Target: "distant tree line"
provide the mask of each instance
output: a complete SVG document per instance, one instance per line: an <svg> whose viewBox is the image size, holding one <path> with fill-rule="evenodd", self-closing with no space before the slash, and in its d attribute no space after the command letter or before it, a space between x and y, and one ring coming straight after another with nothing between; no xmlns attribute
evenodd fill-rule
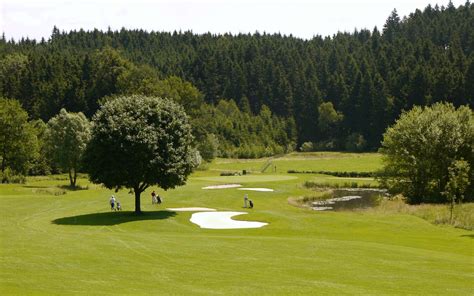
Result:
<svg viewBox="0 0 474 296"><path fill-rule="evenodd" d="M25 40L13 41L0 38L0 96L18 100L32 119L49 120L63 108L71 112L82 112L89 118L97 111L101 102L118 95L141 94L171 98L182 105L190 116L196 143L208 158L216 156L256 157L290 151L306 142L305 149L331 149L370 150L379 148L384 130L395 121L403 110L409 110L415 105L425 106L442 101L451 102L454 106L467 105L472 108L474 104L474 6L469 1L457 8L450 2L447 7L429 6L401 19L394 9L382 29L356 30L351 33L339 33L331 37L316 36L309 40L276 34L261 33L232 35L194 34L190 32L146 32L142 30L72 31L63 33L55 27L49 40Z"/></svg>

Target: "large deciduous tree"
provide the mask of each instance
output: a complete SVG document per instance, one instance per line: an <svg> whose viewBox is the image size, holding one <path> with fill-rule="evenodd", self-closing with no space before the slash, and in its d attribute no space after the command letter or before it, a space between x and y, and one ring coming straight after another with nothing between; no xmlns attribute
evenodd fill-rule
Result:
<svg viewBox="0 0 474 296"><path fill-rule="evenodd" d="M456 109L452 104L438 103L430 107L415 107L411 110L403 113L398 121L385 132L381 152L383 153L384 167L382 180L394 191L404 193L409 203L434 202L446 201L442 194L445 190L446 186L450 179L450 168L458 161L463 159L467 162L470 169L468 173L469 178L473 179L474 145L474 119L473 112L467 105ZM464 190L472 192L472 185L469 189L465 186ZM458 192L462 196L465 192Z"/></svg>
<svg viewBox="0 0 474 296"><path fill-rule="evenodd" d="M61 109L59 114L49 120L47 132L47 143L50 157L55 164L63 170L68 172L71 187L76 187L77 172L81 164L82 155L91 136L91 125L90 123L83 113L68 113L65 109Z"/></svg>
<svg viewBox="0 0 474 296"><path fill-rule="evenodd" d="M25 174L30 166L32 161L36 158L38 151L36 134L32 126L27 122L28 116L27 112L23 109L18 101L0 98L0 159L1 171L3 174L8 167L14 173Z"/></svg>
<svg viewBox="0 0 474 296"><path fill-rule="evenodd" d="M140 194L150 186L157 185L166 190L185 184L187 177L196 165L196 150L191 146L193 139L188 118L182 107L167 99L134 95L132 96L122 96L106 102L94 116L93 121L92 137L85 154L85 165L91 181L95 183L103 183L107 188L116 189L123 187L132 189L135 195L135 210L137 214L141 213L140 202Z"/></svg>

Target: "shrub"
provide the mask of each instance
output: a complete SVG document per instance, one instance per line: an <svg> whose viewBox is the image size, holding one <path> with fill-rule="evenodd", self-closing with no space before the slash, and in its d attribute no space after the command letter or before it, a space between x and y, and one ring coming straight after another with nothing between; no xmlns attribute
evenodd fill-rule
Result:
<svg viewBox="0 0 474 296"><path fill-rule="evenodd" d="M208 162L212 161L217 155L218 154L219 144L218 138L213 134L211 133L206 135L198 145L198 149L203 159Z"/></svg>
<svg viewBox="0 0 474 296"><path fill-rule="evenodd" d="M15 174L10 168L7 168L3 171L5 172L0 172L0 179L1 183L9 183L22 184L26 183L26 177L23 175L19 174Z"/></svg>
<svg viewBox="0 0 474 296"><path fill-rule="evenodd" d="M353 177L358 178L371 177L375 177L378 175L374 172L343 172L323 171L314 171L306 170L302 171L294 170L288 170L287 173L295 173L316 174L322 174L334 176L339 177Z"/></svg>
<svg viewBox="0 0 474 296"><path fill-rule="evenodd" d="M232 171L223 171L225 172L221 172L220 175L221 176L236 176L240 175L240 172Z"/></svg>
<svg viewBox="0 0 474 296"><path fill-rule="evenodd" d="M356 133L352 133L347 137L345 145L346 150L350 151L359 152L364 151L367 145L366 141L363 136L363 135Z"/></svg>
<svg viewBox="0 0 474 296"><path fill-rule="evenodd" d="M314 147L312 142L305 142L301 145L300 150L302 152L309 152L313 151Z"/></svg>
<svg viewBox="0 0 474 296"><path fill-rule="evenodd" d="M310 189L313 188L380 188L380 186L366 183L360 185L356 182L345 182L341 184L339 183L324 182L314 181L304 181L303 186Z"/></svg>

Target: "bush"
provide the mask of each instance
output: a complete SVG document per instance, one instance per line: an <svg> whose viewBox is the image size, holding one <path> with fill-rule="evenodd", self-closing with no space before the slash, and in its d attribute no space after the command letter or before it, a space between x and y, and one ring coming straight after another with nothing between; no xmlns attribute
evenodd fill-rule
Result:
<svg viewBox="0 0 474 296"><path fill-rule="evenodd" d="M375 177L378 175L374 172L345 172L321 171L311 171L307 170L303 171L293 170L288 170L287 173L298 173L303 174L301 173L308 174L322 174L334 176L339 177L351 177L358 178L371 177Z"/></svg>
<svg viewBox="0 0 474 296"><path fill-rule="evenodd" d="M313 151L314 147L313 143L311 142L305 142L301 145L300 150L302 152L309 152Z"/></svg>
<svg viewBox="0 0 474 296"><path fill-rule="evenodd" d="M26 177L23 175L19 174L15 174L10 168L6 168L4 172L0 172L0 179L1 183L7 183L22 184L26 183Z"/></svg>
<svg viewBox="0 0 474 296"><path fill-rule="evenodd" d="M344 147L344 145L341 145L340 141L339 141L336 139L329 139L331 140L321 141L317 142L313 144L313 150L316 151L336 151L340 149L342 150Z"/></svg>
<svg viewBox="0 0 474 296"><path fill-rule="evenodd" d="M232 171L223 171L225 172L221 172L220 175L221 176L239 176L240 174L240 172Z"/></svg>
<svg viewBox="0 0 474 296"><path fill-rule="evenodd" d="M199 144L198 147L200 154L205 161L209 162L211 161L217 156L219 147L219 143L218 139L215 135L211 133L206 135Z"/></svg>
<svg viewBox="0 0 474 296"><path fill-rule="evenodd" d="M363 135L356 133L352 133L352 134L348 136L346 140L345 147L347 151L359 152L364 151L367 145L367 143L363 136Z"/></svg>
<svg viewBox="0 0 474 296"><path fill-rule="evenodd" d="M325 182L311 181L307 181L303 183L303 186L310 189L313 188L380 188L380 186L368 184L366 183L360 185L356 182L345 182L341 184L339 183Z"/></svg>

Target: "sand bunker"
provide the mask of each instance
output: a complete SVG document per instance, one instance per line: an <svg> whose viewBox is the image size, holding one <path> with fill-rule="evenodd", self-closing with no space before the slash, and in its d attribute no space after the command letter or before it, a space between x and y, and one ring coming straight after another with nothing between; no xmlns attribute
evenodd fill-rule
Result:
<svg viewBox="0 0 474 296"><path fill-rule="evenodd" d="M201 188L203 189L218 189L235 188L243 186L240 184L224 184L222 185L215 185L204 187Z"/></svg>
<svg viewBox="0 0 474 296"><path fill-rule="evenodd" d="M166 210L170 211L179 212L197 212L212 211L216 211L216 209L209 208L197 207L187 207L185 208L167 208Z"/></svg>
<svg viewBox="0 0 474 296"><path fill-rule="evenodd" d="M192 214L190 221L198 225L202 228L211 229L229 229L252 228L259 228L264 226L269 223L258 222L254 221L239 221L233 220L230 218L237 215L248 214L245 212L200 212Z"/></svg>
<svg viewBox="0 0 474 296"><path fill-rule="evenodd" d="M238 188L238 190L245 190L252 191L267 192L272 192L275 190L268 188Z"/></svg>

